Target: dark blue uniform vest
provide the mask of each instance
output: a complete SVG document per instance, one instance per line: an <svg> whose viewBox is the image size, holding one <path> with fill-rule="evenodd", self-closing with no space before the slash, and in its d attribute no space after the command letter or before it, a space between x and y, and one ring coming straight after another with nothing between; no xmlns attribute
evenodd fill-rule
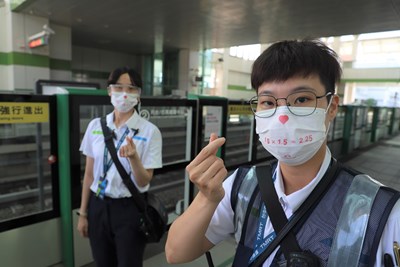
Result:
<svg viewBox="0 0 400 267"><path fill-rule="evenodd" d="M355 176L359 173L341 166L339 172L333 183L327 190L321 200L316 206L293 230L296 236L298 242L303 251L309 251L315 255L320 259L320 266L327 266L330 251L340 213L343 207L344 200L347 192ZM232 207L235 212L235 226L238 233L234 234L239 241L234 260L233 267L239 267L248 266L248 262L253 252L253 247L256 236L256 231L259 219L259 212L262 202L255 173L254 168L245 167L239 169L232 187L231 200ZM381 187L378 192L373 203L367 227L359 263L359 267L373 266L375 262L376 253L385 224L394 205L400 196L399 192L387 187ZM277 262L283 259L283 255L279 250L271 266L277 266ZM236 213L244 213L238 218ZM250 187L252 191L248 191Z"/></svg>

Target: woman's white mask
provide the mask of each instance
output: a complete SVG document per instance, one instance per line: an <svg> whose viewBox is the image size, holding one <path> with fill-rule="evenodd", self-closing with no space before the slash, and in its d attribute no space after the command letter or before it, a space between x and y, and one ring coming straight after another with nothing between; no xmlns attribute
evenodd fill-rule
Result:
<svg viewBox="0 0 400 267"><path fill-rule="evenodd" d="M260 111L256 113L256 131L264 148L280 161L286 164L295 166L305 163L314 156L324 142L328 131L325 126L326 112L329 108L325 109L317 108L311 115L305 116L297 116L291 113L285 105L277 108L276 112L273 116L266 118L262 118L264 113L272 112L270 110ZM297 113L301 114L306 109L315 109L306 107L291 107L291 109L298 109Z"/></svg>
<svg viewBox="0 0 400 267"><path fill-rule="evenodd" d="M138 103L138 100L139 94L134 94L122 92L111 92L111 102L113 105L119 112L124 113L131 111Z"/></svg>

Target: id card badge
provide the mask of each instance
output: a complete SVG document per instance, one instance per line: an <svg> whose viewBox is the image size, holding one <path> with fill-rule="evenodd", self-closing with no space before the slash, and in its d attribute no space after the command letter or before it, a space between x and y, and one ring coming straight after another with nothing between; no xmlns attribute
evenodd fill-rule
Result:
<svg viewBox="0 0 400 267"><path fill-rule="evenodd" d="M100 179L103 177L101 177L98 182L98 186L96 194L96 196L102 198L100 199L104 199L105 194L105 190L107 186L108 182L108 180L103 178L104 179Z"/></svg>

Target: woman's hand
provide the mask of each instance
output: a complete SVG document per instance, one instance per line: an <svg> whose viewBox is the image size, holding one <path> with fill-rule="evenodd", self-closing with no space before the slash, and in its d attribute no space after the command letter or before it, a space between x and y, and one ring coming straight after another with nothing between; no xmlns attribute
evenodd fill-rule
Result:
<svg viewBox="0 0 400 267"><path fill-rule="evenodd" d="M87 216L84 216L80 215L78 219L78 222L77 229L80 234L81 237L87 238L88 236L88 223Z"/></svg>
<svg viewBox="0 0 400 267"><path fill-rule="evenodd" d="M129 160L133 160L138 157L136 147L131 137L126 137L127 144L123 146L119 149L119 153L120 157L125 157L131 159Z"/></svg>

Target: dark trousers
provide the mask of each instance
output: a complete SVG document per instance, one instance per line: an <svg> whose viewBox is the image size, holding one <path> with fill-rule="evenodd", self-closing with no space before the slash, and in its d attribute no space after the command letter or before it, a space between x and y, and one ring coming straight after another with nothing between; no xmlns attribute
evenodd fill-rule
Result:
<svg viewBox="0 0 400 267"><path fill-rule="evenodd" d="M132 198L113 199L109 198L100 199L93 194L91 194L88 211L88 228L90 243L94 260L97 267L139 267L143 266L143 256L146 243L144 236L139 230L139 213Z"/></svg>

